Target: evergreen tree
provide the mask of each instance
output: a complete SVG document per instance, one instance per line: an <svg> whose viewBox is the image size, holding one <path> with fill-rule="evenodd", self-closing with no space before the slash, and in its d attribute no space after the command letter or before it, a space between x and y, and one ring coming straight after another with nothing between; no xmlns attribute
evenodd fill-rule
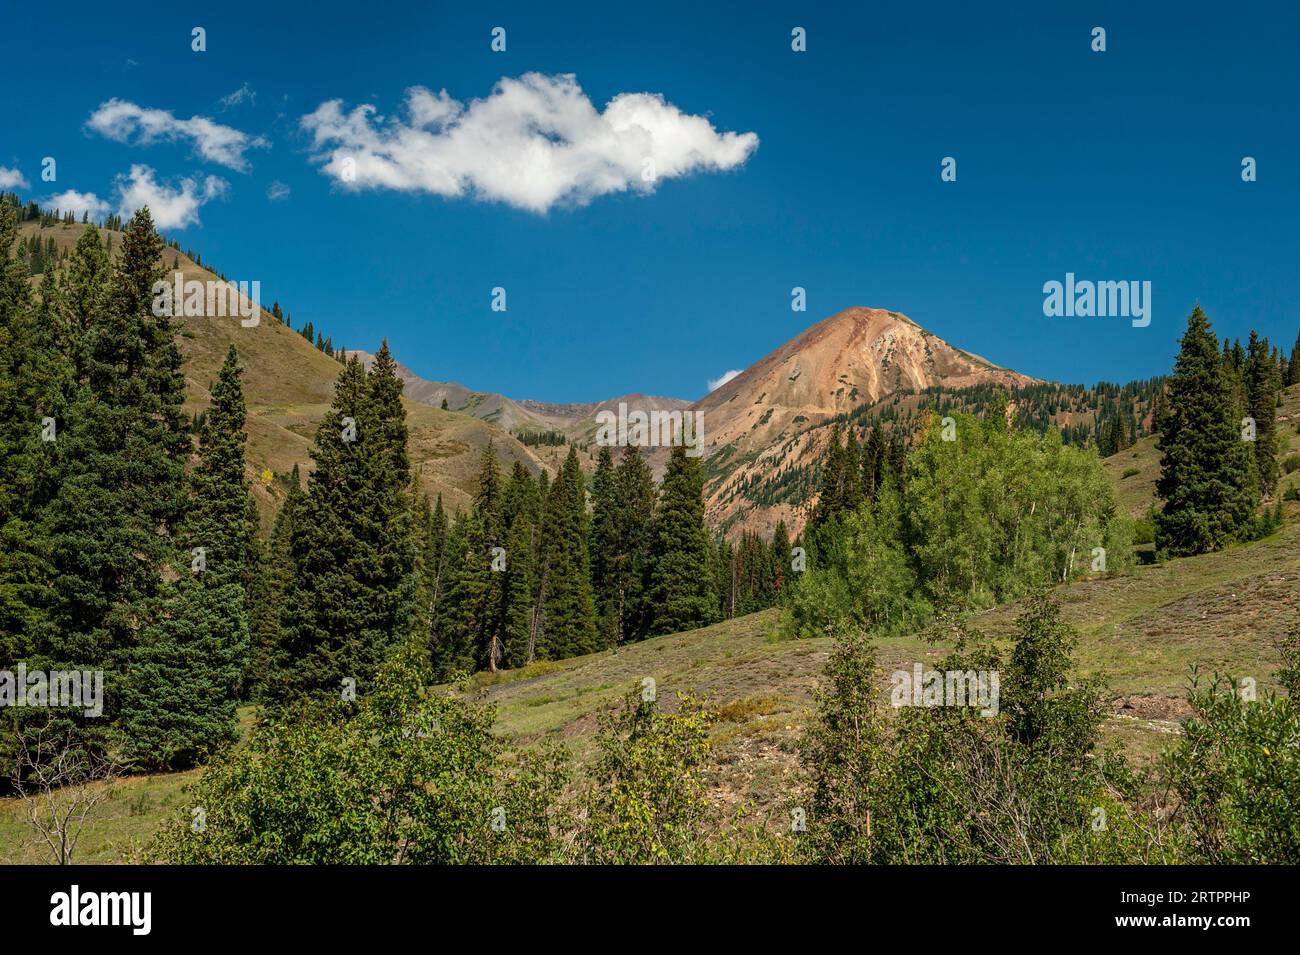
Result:
<svg viewBox="0 0 1300 955"><path fill-rule="evenodd" d="M1247 413L1255 422L1254 454L1256 475L1261 493L1266 497L1272 494L1278 479L1276 415L1279 391L1276 365L1270 353L1269 345L1253 329L1250 335L1245 373L1247 392Z"/></svg>
<svg viewBox="0 0 1300 955"><path fill-rule="evenodd" d="M196 578L183 577L168 586L158 615L142 630L123 689L120 725L125 737L124 755L129 764L145 770L184 769L201 763L238 740L237 700L249 630L243 587L234 581L208 585Z"/></svg>
<svg viewBox="0 0 1300 955"><path fill-rule="evenodd" d="M385 341L368 375L354 356L339 376L332 405L319 427L312 453L315 466L291 546L295 583L288 601L282 653L293 662L293 676L286 688L290 695L337 693L345 679L355 680L358 689L371 680L389 647L415 632L415 545L407 493L410 480L405 414L401 401L402 384Z"/></svg>
<svg viewBox="0 0 1300 955"><path fill-rule="evenodd" d="M236 582L248 593L257 569L254 561L257 515L245 475L246 412L236 348L231 344L217 382L211 387L211 402L200 434L198 460L190 475L191 506L184 522L181 536L182 546L188 550L203 548L206 566L203 580L210 584Z"/></svg>
<svg viewBox="0 0 1300 955"><path fill-rule="evenodd" d="M1162 453L1161 473L1156 489L1165 506L1156 519L1157 550L1174 555L1198 554L1217 549L1232 541L1251 517L1255 496L1250 480L1251 455L1248 444L1241 440L1232 377L1218 351L1216 339L1207 317L1198 305L1190 315L1173 374L1168 382L1167 403L1159 442Z"/></svg>
<svg viewBox="0 0 1300 955"><path fill-rule="evenodd" d="M512 557L506 549L504 568L499 559L498 547L505 551L505 530L501 515L502 503L502 488L497 460L493 445L490 441L483 454L478 487L473 504L477 522L471 528L479 536L471 537L472 559L480 560L488 569L484 590L481 596L482 606L475 610L473 618L479 622L478 632L473 635L473 642L478 648L478 665L494 673L502 663L505 650L504 617L507 591L505 575Z"/></svg>
<svg viewBox="0 0 1300 955"><path fill-rule="evenodd" d="M148 621L162 578L162 567L175 551L173 538L185 504L184 467L192 446L183 409L184 382L170 318L152 313L152 285L162 274L160 258L163 246L146 208L136 213L128 223L117 268L112 270L95 228L88 225L78 242L66 276L53 295L57 334L66 342L72 377L66 424L54 445L49 470L58 487L43 513L41 531L53 568L52 657L69 668L104 669L107 701L120 699L116 682L127 669L142 621Z"/></svg>
<svg viewBox="0 0 1300 955"><path fill-rule="evenodd" d="M590 579L584 482L574 447L571 447L559 474L550 486L545 500L539 575L539 611L535 655L541 659L557 659L592 652L597 648L595 612Z"/></svg>
<svg viewBox="0 0 1300 955"><path fill-rule="evenodd" d="M656 494L652 472L637 447L630 445L623 449L615 474L617 538L613 559L607 563L608 588L612 598L611 612L617 617L619 639L623 641L643 638L649 630L650 616L647 600L650 562L650 549Z"/></svg>
<svg viewBox="0 0 1300 955"><path fill-rule="evenodd" d="M620 640L620 623L618 581L615 570L618 561L619 521L617 488L611 449L603 445L599 451L597 465L592 481L592 511L590 549L592 586L599 623L600 643L604 646L612 646Z"/></svg>
<svg viewBox="0 0 1300 955"><path fill-rule="evenodd" d="M538 495L537 486L522 464L516 461L504 494L503 519L506 529L506 548L509 559L505 580L503 623L506 666L519 667L531 661L535 652L536 570L540 540L541 501Z"/></svg>
<svg viewBox="0 0 1300 955"><path fill-rule="evenodd" d="M183 574L164 591L151 625L145 628L133 653L123 697L122 726L126 730L128 759L147 769L187 768L237 738L236 704L250 644L250 595L257 569L256 510L244 477L245 408L236 353L232 344L212 394L212 400L200 438L198 461L190 476L191 503L179 533L181 545L190 551L190 576Z"/></svg>
<svg viewBox="0 0 1300 955"><path fill-rule="evenodd" d="M428 533L428 548L425 552L429 614L435 613L443 587L446 562L446 549L449 526L443 503L442 496L439 492L431 518Z"/></svg>
<svg viewBox="0 0 1300 955"><path fill-rule="evenodd" d="M787 527L784 520L780 520L774 530L771 549L772 559L772 579L774 593L779 596L785 584L787 575L791 570L790 566L792 549Z"/></svg>
<svg viewBox="0 0 1300 955"><path fill-rule="evenodd" d="M8 203L0 204L0 661L5 665L24 659L38 648L47 605L54 599L48 585L51 569L42 557L35 526L42 505L41 476L46 469L47 443L41 440L46 418L53 418L56 429L60 424L54 377L58 363L50 339L48 313L41 317L33 301L28 271L20 254L14 255L17 209Z"/></svg>
<svg viewBox="0 0 1300 955"><path fill-rule="evenodd" d="M654 519L651 553L651 578L649 594L653 615L651 633L658 635L696 628L712 622L716 613L716 597L712 572L713 550L704 520L703 473L698 459L687 456L681 444L673 447L663 480Z"/></svg>
<svg viewBox="0 0 1300 955"><path fill-rule="evenodd" d="M1285 377L1285 385L1289 387L1300 383L1300 334L1298 334L1289 359L1287 373Z"/></svg>
<svg viewBox="0 0 1300 955"><path fill-rule="evenodd" d="M475 636L481 629L480 615L486 605L483 597L489 586L488 576L491 570L480 549L483 541L480 519L475 511L459 516L451 525L446 545L446 578L443 594L438 602L431 642L431 656L435 675L444 681L459 672L472 672L475 662Z"/></svg>

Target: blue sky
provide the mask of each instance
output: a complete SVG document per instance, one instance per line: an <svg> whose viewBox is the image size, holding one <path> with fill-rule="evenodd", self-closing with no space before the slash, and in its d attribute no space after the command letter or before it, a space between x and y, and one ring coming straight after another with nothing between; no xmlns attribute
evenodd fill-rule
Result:
<svg viewBox="0 0 1300 955"><path fill-rule="evenodd" d="M1072 382L1137 379L1168 371L1187 313L1199 299L1220 333L1244 336L1255 326L1289 350L1300 327L1300 138L1295 103L1300 64L1292 48L1299 17L1283 5L1267 5L999 4L592 4L382 5L320 2L309 12L234 2L196 12L143 6L134 17L118 5L23 5L9 10L8 88L27 92L9 100L0 166L25 178L24 197L89 192L114 208L135 167L135 196L190 184L190 224L165 230L234 279L261 280L264 304L273 298L348 346L371 348L386 334L399 359L423 376L545 401L590 401L632 391L698 397L725 370L743 368L823 317L853 304L897 309L952 343L1031 375ZM605 146L526 209L519 198L535 170L516 154L498 176L483 178L474 152L458 153L450 173L420 152L431 133L395 154L388 120L368 120L386 164L370 189L342 183L331 159L358 146L355 122L322 146L301 121L335 99L343 119L362 103L411 127L406 90L445 91L488 139L513 115L509 97L476 114L470 103L527 74L572 75L597 114L619 94L660 93L672 114L705 118L717 165L658 177L655 190L611 191ZM1145 329L1118 318L1045 318L1042 285L1069 272L1093 280L1150 280L1153 322ZM142 143L136 107L224 126L201 140L184 131ZM87 124L109 100L137 122L114 138ZM791 287L807 288L808 312L791 312ZM957 158L957 182L940 181L942 157ZM1256 157L1258 182L1241 181L1242 157ZM44 156L57 158L57 182L39 180ZM807 52L791 51L792 27L807 28ZM207 52L191 51L191 27L206 28ZM1107 52L1091 52L1092 27L1106 28ZM507 312L490 310L493 287L506 288ZM506 52L490 50L495 26L506 28ZM462 196L437 194L459 174Z"/></svg>

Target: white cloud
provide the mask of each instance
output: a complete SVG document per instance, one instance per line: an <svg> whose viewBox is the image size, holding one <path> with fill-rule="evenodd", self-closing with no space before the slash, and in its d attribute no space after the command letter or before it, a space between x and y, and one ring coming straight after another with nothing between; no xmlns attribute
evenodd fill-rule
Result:
<svg viewBox="0 0 1300 955"><path fill-rule="evenodd" d="M570 74L550 76L532 72L517 78L502 78L488 97L461 104L443 91L436 94L421 86L407 90L404 119L383 117L368 103L345 113L341 100L326 101L300 122L311 133L323 171L347 188L378 188L428 192L447 197L471 196L541 213L558 204L583 205L602 195L621 191L653 192L659 181L698 172L740 167L759 145L756 133L717 132L706 117L686 114L656 93L621 93L599 111Z"/></svg>
<svg viewBox="0 0 1300 955"><path fill-rule="evenodd" d="M286 184L278 180L272 182L267 190L267 196L270 201L278 201L286 199L291 195L291 188Z"/></svg>
<svg viewBox="0 0 1300 955"><path fill-rule="evenodd" d="M25 188L29 188L29 183L23 176L20 170L16 169L10 169L0 165L0 189Z"/></svg>
<svg viewBox="0 0 1300 955"><path fill-rule="evenodd" d="M201 180L187 177L179 179L175 187L157 182L153 168L143 165L133 165L128 176L118 175L116 183L119 202L119 214L125 219L144 206L148 206L156 227L160 229L176 229L199 223L199 209L206 203L225 194L228 185L225 180L215 176L208 176Z"/></svg>
<svg viewBox="0 0 1300 955"><path fill-rule="evenodd" d="M247 171L249 165L243 153L252 148L265 148L270 145L264 138L251 136L241 131L198 116L180 120L167 110L143 108L133 103L114 98L107 101L92 113L86 124L89 129L117 142L147 145L160 141L192 140L196 153L204 159L240 171Z"/></svg>
<svg viewBox="0 0 1300 955"><path fill-rule="evenodd" d="M256 93L246 80L239 89L221 98L218 102L224 112L245 102L255 105Z"/></svg>
<svg viewBox="0 0 1300 955"><path fill-rule="evenodd" d="M739 370L729 370L725 372L719 377L715 379L709 379L707 382L708 391L713 392L742 373L743 369Z"/></svg>
<svg viewBox="0 0 1300 955"><path fill-rule="evenodd" d="M84 213L88 213L91 220L101 220L110 210L110 204L93 193L83 193L76 190L69 190L40 200L41 207L65 213L71 211L79 221Z"/></svg>

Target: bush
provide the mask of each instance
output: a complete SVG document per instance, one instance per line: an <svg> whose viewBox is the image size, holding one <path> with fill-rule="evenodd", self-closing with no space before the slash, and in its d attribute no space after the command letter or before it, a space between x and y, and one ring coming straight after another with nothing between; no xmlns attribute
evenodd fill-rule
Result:
<svg viewBox="0 0 1300 955"><path fill-rule="evenodd" d="M1203 688L1194 672L1189 697L1197 715L1185 725L1185 735L1177 747L1165 756L1168 775L1180 799L1179 818L1189 833L1200 861L1216 864L1300 863L1300 732L1300 708L1294 685L1288 697L1269 694L1258 700L1241 699L1235 681L1215 678Z"/></svg>
<svg viewBox="0 0 1300 955"><path fill-rule="evenodd" d="M502 747L491 733L492 710L425 692L429 675L421 649L409 648L384 667L373 690L357 705L313 703L254 728L248 745L206 770L182 818L161 832L150 854L171 863L279 864L320 863L367 864L544 861L559 855L558 831L564 827L554 808L565 779L562 761L553 753L518 761L513 767L498 761Z"/></svg>
<svg viewBox="0 0 1300 955"><path fill-rule="evenodd" d="M1282 470L1284 474L1291 474L1300 468L1300 452L1288 454L1282 461Z"/></svg>
<svg viewBox="0 0 1300 955"><path fill-rule="evenodd" d="M712 712L689 697L679 697L678 713L661 713L653 700L643 700L637 690L627 695L619 713L603 716L597 738L600 754L587 800L586 824L580 836L585 861L598 864L697 862L704 849L700 828L705 809L703 774L709 749L708 730L716 719Z"/></svg>
<svg viewBox="0 0 1300 955"><path fill-rule="evenodd" d="M1022 863L1174 860L1180 850L1156 817L1137 802L1137 784L1121 761L1097 751L1103 712L1100 684L1078 677L1072 661L1075 631L1060 621L1058 607L1040 593L1030 598L1019 619L1011 656L1003 660L992 641L959 625L947 629L955 638L955 652L935 666L939 671L999 671L1002 689L999 713L983 717L978 709L958 706L904 707L892 721L884 716L874 649L861 629L841 629L827 669L828 689L817 696L817 715L802 752L810 801L807 829L798 846L809 861L840 863Z"/></svg>
<svg viewBox="0 0 1300 955"><path fill-rule="evenodd" d="M1155 537L1155 509L1152 508L1134 523L1133 540L1134 544L1140 545L1153 544Z"/></svg>

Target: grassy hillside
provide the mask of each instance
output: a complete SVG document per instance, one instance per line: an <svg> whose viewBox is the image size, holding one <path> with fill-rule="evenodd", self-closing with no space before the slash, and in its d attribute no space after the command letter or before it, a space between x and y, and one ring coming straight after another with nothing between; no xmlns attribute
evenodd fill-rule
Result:
<svg viewBox="0 0 1300 955"><path fill-rule="evenodd" d="M1257 679L1261 688L1270 687L1277 664L1275 641L1300 623L1300 513L1293 503L1287 527L1272 538L1215 554L1135 568L1131 573L1073 583L1057 590L1065 618L1081 632L1080 658L1085 669L1106 676L1114 698L1110 734L1140 756L1151 756L1188 713L1183 697L1190 666ZM661 700L670 700L677 691L711 697L725 717L715 733L719 766L715 795L730 803L748 799L764 805L792 791L797 745L830 644L829 639L783 642L771 638L778 612L768 611L693 632L657 638L617 650L477 680L475 692L498 706L499 730L525 745L549 738L563 739L580 754L588 752L597 714L647 677L654 678ZM881 662L887 671L942 656L945 651L914 635L881 641ZM994 636L1010 633L1018 609L1012 604L977 616L976 624Z"/></svg>
<svg viewBox="0 0 1300 955"><path fill-rule="evenodd" d="M244 368L244 388L248 411L248 475L264 519L268 523L286 488L283 481L264 481L264 471L287 476L296 463L306 473L311 467L309 452L313 435L331 400L340 364L264 310L259 325L247 329L235 318L185 318L181 324L178 342L185 360L188 413L203 411L210 401L209 386L216 380L230 343L235 345ZM448 412L413 401L406 401L412 468L431 497L441 492L451 511L467 508L483 448L491 441L507 470L519 459L534 473L544 466L542 461L504 429L468 414ZM35 220L19 227L22 236L53 237L58 249L72 249L85 227L79 224L58 224L41 229ZM218 278L211 270L197 265L183 253L169 248L162 254L165 267L181 272L186 280L208 281ZM122 248L123 234L106 230L116 252Z"/></svg>

